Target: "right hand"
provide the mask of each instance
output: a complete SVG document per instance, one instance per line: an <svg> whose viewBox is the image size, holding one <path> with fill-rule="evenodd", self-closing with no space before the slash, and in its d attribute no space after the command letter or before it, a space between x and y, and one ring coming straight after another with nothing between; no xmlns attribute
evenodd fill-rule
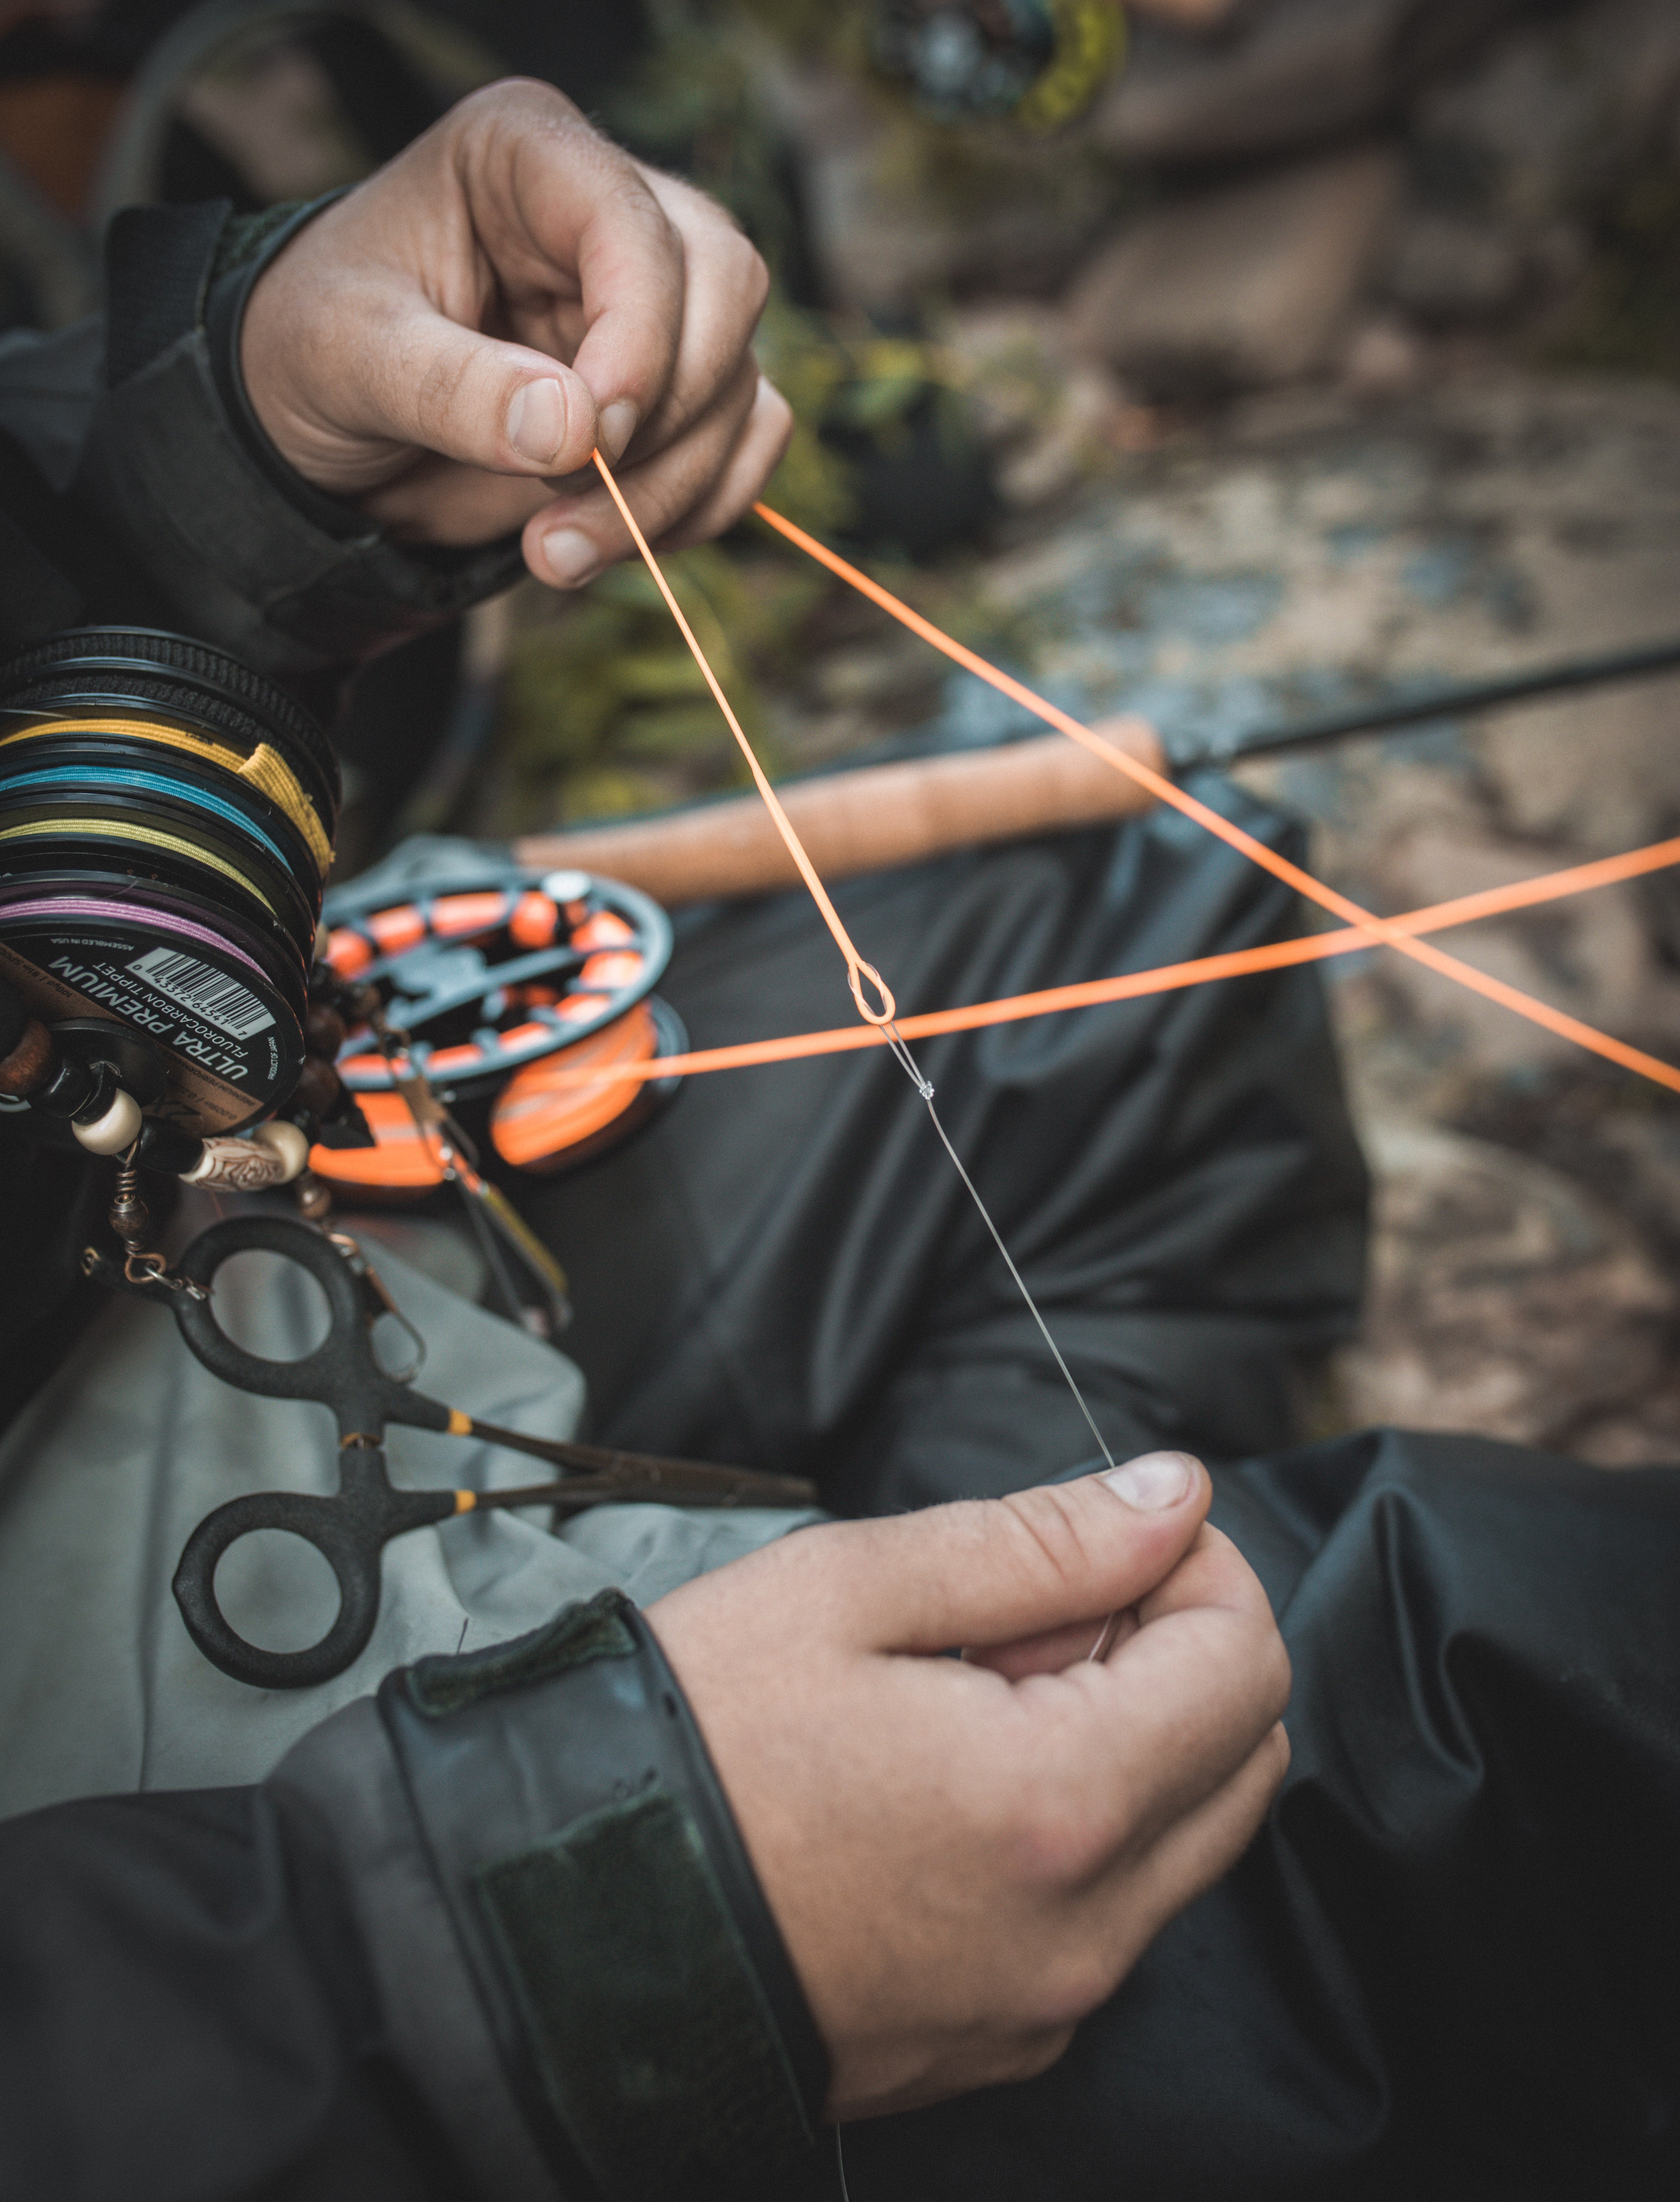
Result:
<svg viewBox="0 0 1680 2202"><path fill-rule="evenodd" d="M830 2115L853 2119L1037 2073L1062 2053L1078 2020L1108 1997L1165 1922L1233 1864L1256 1830L1287 1766L1288 1659L1260 1584L1230 1541L1207 1523L1207 1472L1182 1454L1156 1454L1118 1472L896 1518L827 1525L796 1534L669 1593L649 1614L697 1716L833 2061ZM1088 1663L1107 1616L1127 1613L1105 1663Z"/></svg>
<svg viewBox="0 0 1680 2202"><path fill-rule="evenodd" d="M315 217L281 250L255 286L244 318L241 362L250 403L276 449L307 480L339 497L359 498L373 519L402 539L459 546L523 528L526 562L539 580L571 588L632 549L630 537L589 460L598 445L649 539L672 549L721 533L746 510L779 457L792 425L788 406L757 372L751 341L769 282L762 261L725 212L690 185L631 161L552 86L513 79L469 95L379 172Z"/></svg>

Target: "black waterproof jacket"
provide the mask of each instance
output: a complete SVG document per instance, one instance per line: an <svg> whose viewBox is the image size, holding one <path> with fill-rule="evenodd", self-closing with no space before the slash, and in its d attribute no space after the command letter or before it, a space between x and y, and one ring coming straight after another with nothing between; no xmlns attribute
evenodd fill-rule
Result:
<svg viewBox="0 0 1680 2202"><path fill-rule="evenodd" d="M0 2190L9 2197L352 2197L739 2194L806 2146L826 2086L825 2056L682 1693L634 1607L610 1593L517 1643L402 1672L308 1735L261 1788L102 1800L59 1807L0 1826L0 2039L5 2049ZM236 653L323 713L357 662L449 619L518 574L516 541L467 553L404 550L291 473L248 411L236 368L238 326L250 283L308 209L238 221L214 207L134 209L113 225L105 318L0 348L0 656L74 625L127 623L173 629ZM74 1259L109 1186L89 1159L0 1135L0 1426L62 1356L89 1306Z"/></svg>

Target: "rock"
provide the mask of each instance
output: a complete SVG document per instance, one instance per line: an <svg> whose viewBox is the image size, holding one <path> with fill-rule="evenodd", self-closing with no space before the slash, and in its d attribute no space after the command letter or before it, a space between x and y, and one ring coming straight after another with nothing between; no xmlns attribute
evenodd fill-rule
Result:
<svg viewBox="0 0 1680 2202"><path fill-rule="evenodd" d="M1061 287L1113 219L1129 187L1081 133L1047 138L1000 123L943 129L878 96L865 80L816 60L795 62L766 44L755 51L755 77L785 133L799 149L802 192L814 253L829 303L893 315L919 305L931 293L1046 296Z"/></svg>
<svg viewBox="0 0 1680 2202"><path fill-rule="evenodd" d="M1360 324L1352 333L1342 356L1342 373L1348 391L1360 398L1380 400L1404 396L1419 386L1426 365L1425 349L1412 329L1392 315L1376 315Z"/></svg>
<svg viewBox="0 0 1680 2202"><path fill-rule="evenodd" d="M1667 1338L1677 1298L1629 1225L1560 1171L1486 1142L1422 1126L1393 1122L1372 1128L1366 1138L1377 1180L1372 1285L1361 1340L1341 1359L1344 1404L1352 1421L1464 1430L1571 1451L1600 1422L1610 1457L1629 1457L1626 1420L1667 1381Z"/></svg>
<svg viewBox="0 0 1680 2202"><path fill-rule="evenodd" d="M1373 146L1305 163L1274 175L1198 194L1141 217L1128 227L1085 268L1067 299L1070 326L1078 347L1109 362L1146 391L1167 395L1269 384L1292 379L1324 363L1342 333L1393 215L1401 181L1397 157L1385 147Z"/></svg>
<svg viewBox="0 0 1680 2202"><path fill-rule="evenodd" d="M1680 762L1673 737L1676 688L1671 680L1633 684L1494 715L1484 723L1477 744L1483 782L1500 804L1503 823L1515 833L1554 837L1589 854L1610 853L1671 835L1680 825Z"/></svg>
<svg viewBox="0 0 1680 2202"><path fill-rule="evenodd" d="M1597 4L1571 9L1562 20L1521 28L1493 44L1474 67L1423 93L1411 114L1412 162L1419 203L1441 213L1508 225L1524 237L1537 237L1548 223L1589 204L1662 139L1680 100L1680 13L1669 0L1597 0Z"/></svg>
<svg viewBox="0 0 1680 2202"><path fill-rule="evenodd" d="M1098 145L1123 162L1150 165L1190 165L1268 155L1321 143L1395 110L1408 94L1471 49L1491 29L1523 12L1523 0L1264 0L1236 15L1227 35L1214 41L1160 22L1136 24L1130 62L1095 109L1090 127Z"/></svg>
<svg viewBox="0 0 1680 2202"><path fill-rule="evenodd" d="M1403 309L1433 325L1494 319L1517 305L1557 301L1581 280L1589 253L1589 220L1663 143L1680 100L1680 13L1669 0L1601 0L1560 21L1513 31L1463 74L1425 91L1410 114L1408 210L1397 227L1383 289Z"/></svg>
<svg viewBox="0 0 1680 2202"><path fill-rule="evenodd" d="M1527 262L1521 237L1489 221L1413 209L1397 227L1383 286L1387 296L1405 311L1432 327L1495 318L1513 306L1524 288Z"/></svg>
<svg viewBox="0 0 1680 2202"><path fill-rule="evenodd" d="M1583 1425L1571 1448L1581 1457L1603 1467L1680 1464L1680 1378L1650 1394Z"/></svg>
<svg viewBox="0 0 1680 2202"><path fill-rule="evenodd" d="M1603 1031L1669 1056L1680 1011L1680 983L1654 948L1644 896L1635 883L1571 896L1443 932L1438 945L1464 962ZM1339 851L1336 882L1369 907L1392 911L1424 907L1489 887L1547 875L1579 855L1565 847L1529 844L1487 831L1468 788L1454 816L1452 779L1376 763L1362 783L1361 819ZM1413 960L1386 952L1377 967L1390 1014L1408 1027L1412 1045L1430 1056L1459 1082L1513 1077L1520 1081L1572 1069L1583 1060L1575 1044ZM1430 779L1438 808L1431 817L1422 808ZM1320 869L1329 837L1320 837Z"/></svg>
<svg viewBox="0 0 1680 2202"><path fill-rule="evenodd" d="M991 457L996 490L1005 507L1024 512L1048 503L1099 471L1116 448L1135 447L1140 410L1107 368L1072 354L1063 315L1043 303L993 303L948 315L942 333L972 428Z"/></svg>

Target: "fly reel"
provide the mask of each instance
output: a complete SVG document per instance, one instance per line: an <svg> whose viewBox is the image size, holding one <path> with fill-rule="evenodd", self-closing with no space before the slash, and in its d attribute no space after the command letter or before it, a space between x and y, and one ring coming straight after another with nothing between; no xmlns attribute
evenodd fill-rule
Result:
<svg viewBox="0 0 1680 2202"><path fill-rule="evenodd" d="M409 1062L480 1146L510 1168L545 1175L574 1168L616 1145L669 1104L680 1079L571 1080L575 1070L649 1062L687 1051L681 1020L652 992L669 961L673 933L664 911L638 890L578 870L541 872L488 863L482 874L450 884L446 891L401 896L352 884L328 896L326 961L343 980L377 990L388 1022L408 1035ZM444 1181L441 1162L397 1086L404 1065L377 1049L367 1028L350 1033L337 1066L372 1135L372 1147L320 1144L310 1157L315 1174L347 1193L397 1202L422 1199Z"/></svg>

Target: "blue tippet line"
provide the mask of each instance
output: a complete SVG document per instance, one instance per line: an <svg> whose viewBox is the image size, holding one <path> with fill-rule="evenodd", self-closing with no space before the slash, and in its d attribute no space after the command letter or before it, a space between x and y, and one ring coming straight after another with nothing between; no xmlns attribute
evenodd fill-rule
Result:
<svg viewBox="0 0 1680 2202"><path fill-rule="evenodd" d="M103 783L172 796L208 810L246 832L266 849L290 878L296 868L264 832L237 808L206 791L144 771L103 767L44 770L5 777L0 785L8 789L33 786L66 786L77 783Z"/></svg>

